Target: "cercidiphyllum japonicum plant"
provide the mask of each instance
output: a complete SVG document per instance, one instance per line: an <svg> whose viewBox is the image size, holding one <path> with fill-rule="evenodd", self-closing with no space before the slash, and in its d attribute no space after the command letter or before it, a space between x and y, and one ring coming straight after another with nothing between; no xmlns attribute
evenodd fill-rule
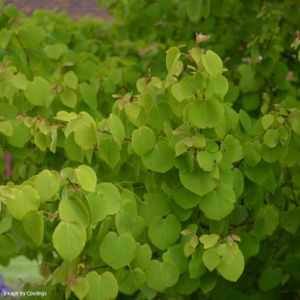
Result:
<svg viewBox="0 0 300 300"><path fill-rule="evenodd" d="M22 91L26 91L31 82L45 90L45 97L40 100L29 97L29 103L39 106L46 99L48 104L54 102L51 108L56 112L63 108L75 111L86 110L95 113L97 107L101 109L101 113L106 114L111 110L111 94L134 85L141 72L145 73L147 69L147 61L150 56L144 55L144 61L139 60L130 52L146 46L140 41L128 43L122 41L118 41L118 47L114 46L115 34L110 23L99 20L81 20L81 22L74 22L65 14L58 15L48 12L35 12L31 18L22 16L12 4L1 9L0 22L0 36L2 75L1 96L13 104L14 96L18 95L22 103ZM49 85L57 93L49 98ZM23 103L23 112L32 109ZM39 77L43 77L49 83L41 82ZM98 93L101 97L101 101L96 98Z"/></svg>
<svg viewBox="0 0 300 300"><path fill-rule="evenodd" d="M47 12L35 12L31 18L22 16L11 3L1 10L0 21L1 70L0 93L0 133L11 138L3 140L3 153L13 159L14 163L5 165L0 160L0 172L10 174L15 182L24 180L48 165L56 169L60 169L65 160L64 152L56 152L44 158L43 151L51 144L51 151L55 152L56 136L56 128L52 121L57 112L61 110L78 113L84 110L97 119L109 115L113 101L111 94L134 90L135 80L150 67L150 74L166 74L163 66L164 52L158 50L165 49L170 45L185 43L189 44L194 43L194 31L200 30L211 36L206 42L208 46L223 57L230 70L226 75L231 79L225 101L233 102L233 107L237 112L241 107L255 118L272 110L275 102L288 109L298 107L298 75L295 52L290 46L298 26L299 2L295 0L278 1L272 2L262 1L241 2L237 0L225 1L203 1L199 0L177 1L131 0L133 1L107 1L112 13L119 11L116 21L121 17L125 17L125 25L113 24L96 20L85 20L75 23L66 16ZM74 143L71 137L66 142L66 155L68 159L83 162L85 156L78 149L73 151ZM36 149L27 147L30 138L29 129L22 126L22 113L30 124L30 116L34 124ZM18 116L19 122L12 121ZM42 89L44 97L39 97Z"/></svg>
<svg viewBox="0 0 300 300"><path fill-rule="evenodd" d="M133 0L127 1L105 0L99 0L99 4L105 3L116 21L115 26L121 37L135 41L142 36L144 40L148 40L149 45L165 45L165 49L171 46L183 43L191 46L194 42L194 35L196 31L211 36L206 42L207 47L219 54L221 58L225 61L229 71L227 75L230 79L229 90L224 100L233 102L235 110L242 108L256 117L260 112L267 113L274 103L280 103L289 108L297 106L299 73L295 52L290 46L299 27L300 2L296 0L268 1L252 0L248 1L232 0L161 0L157 1L149 0Z"/></svg>
<svg viewBox="0 0 300 300"><path fill-rule="evenodd" d="M291 253L280 242L294 243L298 234L300 210L297 206L299 194L297 154L299 150L299 109L286 109L278 105L268 114L254 121L243 109L237 113L223 100L228 88L222 61L211 49L205 52L196 47L184 54L176 46L167 50L166 63L168 74L164 81L156 77L141 78L137 83L138 95L127 94L116 100L110 116L104 120L83 112L58 111L54 120L22 115L13 122L29 128L28 139L36 145L37 126L44 122L55 129L57 138L53 138L51 131L47 133L50 142L40 152L74 153L74 160L69 156L64 168L58 171L46 169L18 185L10 182L0 187L1 215L0 227L1 263L6 265L11 257L21 254L31 258L42 257L42 270L49 299L60 297L86 299L111 299L127 295L131 299L148 299L169 297L200 298L208 293L217 298L223 288L242 297L249 293L256 294L258 284L262 294L271 295L282 289L293 295L298 290L297 270L293 269L292 261L297 261L297 251ZM230 284L238 280L240 285ZM80 164L77 155L82 155Z"/></svg>
<svg viewBox="0 0 300 300"><path fill-rule="evenodd" d="M116 92L122 93L133 87L141 72L146 72L149 56L144 55L144 60L138 59L129 53L131 48L137 49L145 47L142 41L128 43L118 42L118 48L114 46L115 34L111 28L111 24L98 20L83 20L77 23L73 21L66 15L58 15L54 13L36 12L30 18L21 15L11 3L0 10L0 22L0 98L0 115L1 153L8 153L15 160L8 169L0 160L0 174L6 173L15 181L21 181L35 174L37 170L46 167L49 163L54 168L61 168L66 156L57 152L53 155L48 155L46 161L41 153L48 147L54 154L57 136L57 130L52 121L58 111L62 110L79 113L84 110L94 117L101 119L105 115L109 115L113 101L111 95ZM82 154L80 150L66 151L68 159L82 161ZM34 143L38 147L34 149L27 147L32 133L34 137ZM68 149L73 147L71 138L65 142Z"/></svg>

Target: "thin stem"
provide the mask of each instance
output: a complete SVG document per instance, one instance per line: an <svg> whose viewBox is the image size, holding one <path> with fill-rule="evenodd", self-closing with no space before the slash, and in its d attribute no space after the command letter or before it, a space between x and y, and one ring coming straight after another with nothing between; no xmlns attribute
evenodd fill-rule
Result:
<svg viewBox="0 0 300 300"><path fill-rule="evenodd" d="M80 192L80 189L76 187L72 181L68 178L67 180L75 192L78 193Z"/></svg>

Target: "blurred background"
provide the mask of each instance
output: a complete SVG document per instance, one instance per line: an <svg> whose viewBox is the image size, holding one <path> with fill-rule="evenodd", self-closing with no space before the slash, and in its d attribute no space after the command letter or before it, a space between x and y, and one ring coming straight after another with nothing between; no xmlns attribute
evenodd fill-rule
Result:
<svg viewBox="0 0 300 300"><path fill-rule="evenodd" d="M39 9L45 9L52 10L60 12L61 11L65 11L69 13L72 18L77 19L83 17L101 18L105 19L110 18L106 9L99 11L97 0L83 0L85 1L79 0L4 0L4 4L12 3L16 5L19 9L25 13L30 15L34 10Z"/></svg>

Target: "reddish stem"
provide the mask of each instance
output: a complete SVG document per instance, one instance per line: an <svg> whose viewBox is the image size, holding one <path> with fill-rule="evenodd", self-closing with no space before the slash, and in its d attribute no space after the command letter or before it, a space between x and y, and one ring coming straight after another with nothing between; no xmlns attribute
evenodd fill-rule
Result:
<svg viewBox="0 0 300 300"><path fill-rule="evenodd" d="M11 177L12 173L12 157L8 151L9 150L5 150L3 156L5 167L4 173L4 177L5 179L9 179Z"/></svg>

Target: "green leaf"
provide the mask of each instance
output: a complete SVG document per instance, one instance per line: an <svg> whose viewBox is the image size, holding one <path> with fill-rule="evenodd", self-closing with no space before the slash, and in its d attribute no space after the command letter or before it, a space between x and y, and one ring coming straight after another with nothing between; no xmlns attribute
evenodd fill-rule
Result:
<svg viewBox="0 0 300 300"><path fill-rule="evenodd" d="M11 215L7 212L3 213L5 214L2 214L0 222L0 235L1 235L10 229L12 225L12 219Z"/></svg>
<svg viewBox="0 0 300 300"><path fill-rule="evenodd" d="M281 227L285 229L286 231L291 233L294 234L298 231L300 224L300 208L298 207L297 207L281 213Z"/></svg>
<svg viewBox="0 0 300 300"><path fill-rule="evenodd" d="M274 129L268 129L265 133L263 137L264 143L267 147L272 148L276 147L277 143L278 145L279 138L278 131Z"/></svg>
<svg viewBox="0 0 300 300"><path fill-rule="evenodd" d="M9 121L3 121L1 122L0 123L0 133L2 133L4 135L8 136L12 136L13 134L13 126L11 122Z"/></svg>
<svg viewBox="0 0 300 300"><path fill-rule="evenodd" d="M261 160L262 146L260 142L256 140L255 141L246 143L244 145L244 150L243 148L244 155L244 159L247 164L251 167L255 167L260 161Z"/></svg>
<svg viewBox="0 0 300 300"><path fill-rule="evenodd" d="M263 116L262 119L261 119L264 130L266 130L274 123L275 119L275 118L273 114L267 114Z"/></svg>
<svg viewBox="0 0 300 300"><path fill-rule="evenodd" d="M249 216L248 211L248 210L245 206L238 204L233 211L230 216L230 224L236 225L243 224Z"/></svg>
<svg viewBox="0 0 300 300"><path fill-rule="evenodd" d="M157 260L153 260L150 264L146 271L146 281L149 287L157 291L162 292L167 288L171 287L175 285L179 278L179 271L175 263L171 260L166 260L162 262L160 262Z"/></svg>
<svg viewBox="0 0 300 300"><path fill-rule="evenodd" d="M204 251L202 259L204 264L209 271L213 271L216 267L217 268L221 260L221 259L217 251L217 248L213 247L215 248L211 248Z"/></svg>
<svg viewBox="0 0 300 300"><path fill-rule="evenodd" d="M213 291L217 283L218 277L216 273L214 272L206 272L205 274L201 276L200 285L200 289L206 294L207 294L212 291Z"/></svg>
<svg viewBox="0 0 300 300"><path fill-rule="evenodd" d="M34 25L26 24L25 26L21 26L18 35L23 47L29 49L34 49L38 47L44 38L45 34L43 30L39 27Z"/></svg>
<svg viewBox="0 0 300 300"><path fill-rule="evenodd" d="M166 53L167 53L166 58L166 63L167 71L170 72L173 70L180 57L180 49L177 47L172 47L168 49Z"/></svg>
<svg viewBox="0 0 300 300"><path fill-rule="evenodd" d="M76 144L74 140L74 138L72 135L64 139L64 144L63 144L65 152L66 157L71 160L74 161L78 161L76 162L82 163L84 158L83 154L83 150Z"/></svg>
<svg viewBox="0 0 300 300"><path fill-rule="evenodd" d="M80 300L84 298L87 294L90 289L90 286L88 280L85 278L80 277L76 278L73 278L70 282L70 288L74 293Z"/></svg>
<svg viewBox="0 0 300 300"><path fill-rule="evenodd" d="M146 226L149 226L153 219L153 218L158 217L162 217L167 215L171 213L170 204L170 199L163 193L156 193L152 192L154 193L148 193L144 194L143 199L144 197L145 201L142 201L139 206L139 215L144 219Z"/></svg>
<svg viewBox="0 0 300 300"><path fill-rule="evenodd" d="M59 111L58 111L55 117L55 119L60 121L69 122L73 120L77 119L78 115L77 114L73 112ZM67 135L66 133L66 136L69 136L69 134Z"/></svg>
<svg viewBox="0 0 300 300"><path fill-rule="evenodd" d="M24 217L22 221L23 227L26 233L34 243L38 246L42 244L44 236L44 221L43 216L41 212L33 211L29 211Z"/></svg>
<svg viewBox="0 0 300 300"><path fill-rule="evenodd" d="M143 270L147 269L151 262L152 252L152 251L149 245L147 244L140 245L138 242L136 245L136 249L134 258L132 262L131 261L131 266L134 268L139 268Z"/></svg>
<svg viewBox="0 0 300 300"><path fill-rule="evenodd" d="M149 93L150 92L145 92L145 90L142 90L141 93L138 98L138 105L144 109L147 113L151 111L151 110L154 106L155 102L155 100L154 96ZM150 85L151 83L152 82L148 83ZM146 80L145 77L144 79ZM153 80L153 77L152 78Z"/></svg>
<svg viewBox="0 0 300 300"><path fill-rule="evenodd" d="M256 235L262 239L266 237L267 236L271 236L279 224L279 214L277 210L273 205L269 204L261 208L258 213L255 219L254 228Z"/></svg>
<svg viewBox="0 0 300 300"><path fill-rule="evenodd" d="M172 260L177 266L181 274L185 273L187 271L188 263L188 258L185 256L183 246L181 243L178 243L168 247L166 252L164 252L162 256L163 260Z"/></svg>
<svg viewBox="0 0 300 300"><path fill-rule="evenodd" d="M278 267L272 268L270 267L264 270L264 271L258 279L258 284L261 290L266 291L272 290L273 289L280 285L283 275L282 269Z"/></svg>
<svg viewBox="0 0 300 300"><path fill-rule="evenodd" d="M108 215L113 215L117 213L120 209L121 197L119 191L113 184L104 182L97 185L95 192L88 195L88 201L90 208L92 220L93 224L100 222Z"/></svg>
<svg viewBox="0 0 300 300"><path fill-rule="evenodd" d="M287 149L286 145L284 146L282 146L281 142L280 144L278 143L276 147L272 148L270 148L264 145L262 145L262 157L265 162L269 163L273 163L279 161L280 161L286 157L287 155Z"/></svg>
<svg viewBox="0 0 300 300"><path fill-rule="evenodd" d="M4 27L1 31L0 29L0 47L3 49L5 49L11 40L12 36L13 36L13 32L12 31L5 28ZM1 3L0 6L0 7L2 11ZM2 0L1 1L0 3L4 1Z"/></svg>
<svg viewBox="0 0 300 300"><path fill-rule="evenodd" d="M53 233L52 239L54 247L58 253L64 260L68 261L72 261L78 257L83 249L85 245L87 237L85 229L81 224L76 223L72 223L60 222L55 229Z"/></svg>
<svg viewBox="0 0 300 300"><path fill-rule="evenodd" d="M74 129L74 139L75 141L83 150L87 150L94 149L94 146L97 145L98 141L97 134L95 127L91 124L87 122L83 121L75 128Z"/></svg>
<svg viewBox="0 0 300 300"><path fill-rule="evenodd" d="M116 274L116 275L118 282L119 287L119 291L126 295L131 295L137 291L137 290L141 289L145 282L146 278L145 277L145 273L140 269L138 268L132 271L126 271L122 269Z"/></svg>
<svg viewBox="0 0 300 300"><path fill-rule="evenodd" d="M223 117L224 113L224 108L223 104L215 100L210 100L205 102L201 101L195 102L188 106L188 119L192 124L193 125L201 129L202 128L212 128L216 126L220 121Z"/></svg>
<svg viewBox="0 0 300 300"><path fill-rule="evenodd" d="M85 227L87 227L90 223L90 217L88 209L80 198L66 198L68 199L61 200L59 204L58 210L60 219L63 221L68 222L75 222L79 223Z"/></svg>
<svg viewBox="0 0 300 300"><path fill-rule="evenodd" d="M193 172L189 173L181 171L179 173L180 180L183 186L187 189L196 194L200 196L202 196L212 191L217 185L217 180L219 175L218 172L214 171L209 173L205 172L200 169L195 169Z"/></svg>
<svg viewBox="0 0 300 300"><path fill-rule="evenodd" d="M45 78L39 76L35 76L32 82L29 82L26 89L24 90L24 94L27 100L32 104L38 106L44 106L49 107L52 101L51 92L51 86L48 81L44 79Z"/></svg>
<svg viewBox="0 0 300 300"><path fill-rule="evenodd" d="M78 182L84 190L90 192L94 192L96 187L97 181L97 177L95 171L90 167L86 165L81 165L75 169L76 179L77 177Z"/></svg>
<svg viewBox="0 0 300 300"><path fill-rule="evenodd" d="M242 127L246 133L250 133L252 128L252 121L249 115L248 114L248 113L241 109L239 112L239 116L240 122L242 126Z"/></svg>
<svg viewBox="0 0 300 300"><path fill-rule="evenodd" d="M53 283L54 284L60 283L65 285L69 283L70 274L71 274L74 268L74 264L63 261L61 265L56 268L55 269L52 275Z"/></svg>
<svg viewBox="0 0 300 300"><path fill-rule="evenodd" d="M17 247L15 239L10 235L6 235L0 235L0 245L1 249L0 254L0 258L6 257L8 258L14 255L17 251Z"/></svg>
<svg viewBox="0 0 300 300"><path fill-rule="evenodd" d="M242 274L244 270L244 266L245 264L243 255L236 243L231 244L233 245L225 244L223 244L219 246L218 251L220 251L220 246L221 248L221 260L217 268L218 272L222 275L221 276L227 280L231 281L236 282Z"/></svg>
<svg viewBox="0 0 300 300"><path fill-rule="evenodd" d="M254 167L251 167L245 166L244 172L246 176L247 177L252 181L259 185L261 185L265 182L266 182L269 177L272 176L272 170L269 164L262 162L261 162Z"/></svg>
<svg viewBox="0 0 300 300"><path fill-rule="evenodd" d="M193 254L188 266L188 269L191 279L195 279L198 278L203 275L206 271L203 261L202 256L203 258L203 250L199 248L197 248L195 252Z"/></svg>
<svg viewBox="0 0 300 300"><path fill-rule="evenodd" d="M180 102L193 97L194 93L194 83L192 79L193 78L185 78L179 82L174 84L171 89L172 93L176 99Z"/></svg>
<svg viewBox="0 0 300 300"><path fill-rule="evenodd" d="M40 173L37 176L34 181L34 186L38 193L40 197L43 201L47 201L54 197L58 192L60 187L60 177L58 173L54 171L45 170Z"/></svg>
<svg viewBox="0 0 300 300"><path fill-rule="evenodd" d="M97 94L98 90L93 86L85 82L79 84L79 89L81 96L84 101L89 107L94 109L97 108Z"/></svg>
<svg viewBox="0 0 300 300"><path fill-rule="evenodd" d="M162 250L164 250L168 247L172 245L177 241L180 236L181 229L181 225L180 223L174 214L170 214L165 218L159 217L155 217L152 221L149 226L148 233L149 238L153 245Z"/></svg>
<svg viewBox="0 0 300 300"><path fill-rule="evenodd" d="M89 80L95 76L98 71L99 65L95 62L89 59L88 59L84 61L83 61L75 66L74 70L80 81Z"/></svg>
<svg viewBox="0 0 300 300"><path fill-rule="evenodd" d="M191 295L197 291L198 290L199 290L200 281L198 279L194 279L190 278L190 276L188 272L186 272L181 275L175 288L178 293L185 295Z"/></svg>
<svg viewBox="0 0 300 300"><path fill-rule="evenodd" d="M67 47L66 45L61 43L56 43L58 44L48 45L44 48L44 49L47 55L51 58L55 60L59 59L61 57L63 53L67 51Z"/></svg>
<svg viewBox="0 0 300 300"><path fill-rule="evenodd" d="M25 75L21 73L17 73L12 79L11 81L14 86L19 89L24 90L27 88L28 82L28 81Z"/></svg>
<svg viewBox="0 0 300 300"><path fill-rule="evenodd" d="M263 80L261 76L258 76L255 69L254 68L253 64L243 64L239 65L238 70L241 75L239 84L240 90L244 93L246 93L256 91L260 89L263 84ZM255 100L256 96L253 97L253 94L247 94L246 99L248 95L248 98L250 103L249 108L255 108L251 102L256 102ZM258 105L259 103L259 97L257 97L258 101Z"/></svg>
<svg viewBox="0 0 300 300"><path fill-rule="evenodd" d="M206 94L210 93L219 95L220 96L223 98L226 94L228 90L229 86L227 78L222 75L220 75L208 82L208 86L207 89Z"/></svg>
<svg viewBox="0 0 300 300"><path fill-rule="evenodd" d="M131 144L133 149L139 156L143 156L144 155L149 151L153 149L156 140L155 135L152 129L146 126L143 126L139 128L134 130L132 136L132 144Z"/></svg>
<svg viewBox="0 0 300 300"><path fill-rule="evenodd" d="M66 106L70 108L74 108L76 106L77 102L77 94L73 91L69 89L67 89L63 91L60 96L61 102Z"/></svg>
<svg viewBox="0 0 300 300"><path fill-rule="evenodd" d="M200 208L204 213L207 218L214 220L220 220L227 216L234 208L234 202L236 201L236 197L231 187L227 185L223 184L219 184L217 188L204 196L203 197L199 205Z"/></svg>
<svg viewBox="0 0 300 300"><path fill-rule="evenodd" d="M210 0L189 0L187 8L187 14L191 21L193 22L197 22L199 21L201 17L208 18L208 17L210 14Z"/></svg>
<svg viewBox="0 0 300 300"><path fill-rule="evenodd" d="M200 202L201 201L201 197L198 195L197 194L193 193L186 189L182 187L178 188L173 191L173 196L175 201L178 205L184 209L190 209L196 207Z"/></svg>
<svg viewBox="0 0 300 300"><path fill-rule="evenodd" d="M116 227L119 234L126 233L124 232L129 232L134 238L138 238L142 233L144 229L145 225L144 223L144 219L139 216L134 215L129 212L121 210L116 216L115 219Z"/></svg>
<svg viewBox="0 0 300 300"><path fill-rule="evenodd" d="M129 120L136 126L141 126L143 123L144 125L144 120L141 120L142 112L142 108L136 103L128 102L125 107L125 112Z"/></svg>
<svg viewBox="0 0 300 300"><path fill-rule="evenodd" d="M187 145L185 140L181 140L177 142L175 146L175 150L176 156L177 157L183 154L184 153L186 153L189 147L187 146L189 145Z"/></svg>
<svg viewBox="0 0 300 300"><path fill-rule="evenodd" d="M112 273L108 271L105 272L100 275L97 272L93 271L89 273L85 276L85 277L88 282L89 286L89 290L85 298L83 299L88 300L109 300L114 299L117 297L118 293L118 284L116 279Z"/></svg>
<svg viewBox="0 0 300 300"><path fill-rule="evenodd" d="M146 78L144 77L139 78L136 82L136 87L139 93L143 93L146 89L146 87L148 83Z"/></svg>
<svg viewBox="0 0 300 300"><path fill-rule="evenodd" d="M202 67L201 62L202 54L203 54L201 49L198 47L193 47L189 52L189 54L194 61L196 63L197 67L201 69Z"/></svg>
<svg viewBox="0 0 300 300"><path fill-rule="evenodd" d="M232 163L240 161L244 157L243 148L239 140L233 137L232 135L228 134L225 138L223 142L221 147L222 157L222 165L230 167Z"/></svg>
<svg viewBox="0 0 300 300"><path fill-rule="evenodd" d="M257 236L252 233L248 234L245 234L241 236L240 249L241 249L243 254L246 259L250 257L255 256L259 253L260 245Z"/></svg>
<svg viewBox="0 0 300 300"><path fill-rule="evenodd" d="M244 175L239 168L234 168L231 172L232 179L232 183L227 183L230 185L231 185L234 192L236 196L236 198L240 197L244 191ZM222 174L226 174L227 173L225 172ZM228 175L224 175L226 176ZM229 175L228 177L230 177Z"/></svg>
<svg viewBox="0 0 300 300"><path fill-rule="evenodd" d="M109 165L111 168L115 168L120 161L120 155L121 147L119 143L118 143L113 139L109 137L101 139L101 145L97 153L99 156L99 158Z"/></svg>
<svg viewBox="0 0 300 300"><path fill-rule="evenodd" d="M123 124L119 117L114 114L110 114L108 121L108 125L111 133L114 139L120 144L122 143L125 137L125 129Z"/></svg>
<svg viewBox="0 0 300 300"><path fill-rule="evenodd" d="M205 234L201 236L200 237L199 239L202 244L203 244L204 248L204 249L208 249L214 247L218 242L220 238L219 235L212 233L214 234Z"/></svg>
<svg viewBox="0 0 300 300"><path fill-rule="evenodd" d="M230 168L231 164L239 161L244 157L243 148L239 140L233 137L232 135L228 134L225 138L223 142L221 147L222 159L221 165L225 168Z"/></svg>
<svg viewBox="0 0 300 300"><path fill-rule="evenodd" d="M170 170L173 166L174 164L175 154L172 149L166 142L162 141L158 141L151 152L147 154L142 157L142 161L144 165L146 168L155 172L161 173L165 173Z"/></svg>
<svg viewBox="0 0 300 300"><path fill-rule="evenodd" d="M221 161L222 157L222 156L221 152L210 152L206 150L204 151L198 151L197 154L196 158L199 166L205 171L208 172L210 172L214 170L216 165L217 164Z"/></svg>
<svg viewBox="0 0 300 300"><path fill-rule="evenodd" d="M8 199L6 204L9 212L14 218L18 220L22 220L23 218L28 212L33 210L33 211L38 209L40 205L40 199L39 195L35 189L28 185L24 185L17 188L13 188L12 190L14 194L12 198Z"/></svg>
<svg viewBox="0 0 300 300"><path fill-rule="evenodd" d="M71 89L76 89L78 85L78 78L74 72L73 71L69 71L65 74L64 75L63 80L66 87L70 88Z"/></svg>
<svg viewBox="0 0 300 300"><path fill-rule="evenodd" d="M119 236L114 232L109 232L104 238L101 243L100 248L100 255L103 261L116 270L126 266L133 260L135 254L136 244L135 240L130 233L124 233Z"/></svg>
<svg viewBox="0 0 300 300"><path fill-rule="evenodd" d="M294 110L293 110L288 117L288 121L290 122L292 129L296 134L300 135L300 110L296 110L298 109Z"/></svg>
<svg viewBox="0 0 300 300"><path fill-rule="evenodd" d="M47 148L49 144L49 136L47 136L41 133L42 132L37 132L34 137L34 144L42 151L46 151Z"/></svg>
<svg viewBox="0 0 300 300"><path fill-rule="evenodd" d="M208 50L202 57L202 63L205 69L212 77L216 77L218 75L222 73L223 69L223 63L219 56L214 52L210 50Z"/></svg>

